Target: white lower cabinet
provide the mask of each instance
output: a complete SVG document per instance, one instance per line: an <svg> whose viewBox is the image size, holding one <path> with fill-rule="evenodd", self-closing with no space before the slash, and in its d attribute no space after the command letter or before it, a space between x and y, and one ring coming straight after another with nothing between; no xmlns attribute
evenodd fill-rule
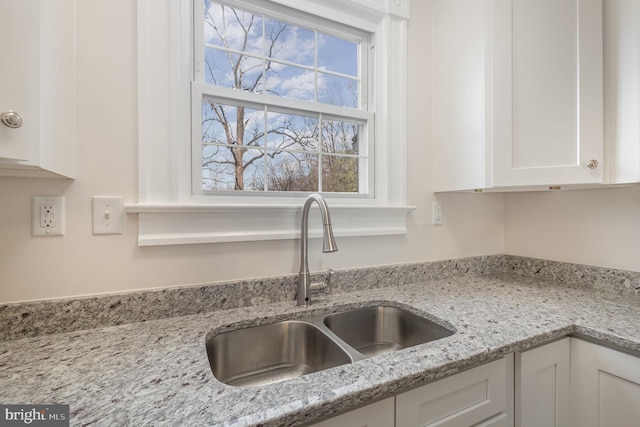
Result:
<svg viewBox="0 0 640 427"><path fill-rule="evenodd" d="M312 425L314 427L394 427L394 396L386 399L337 416Z"/></svg>
<svg viewBox="0 0 640 427"><path fill-rule="evenodd" d="M539 427L557 426L592 427L636 427L640 425L640 358L611 348L596 344L578 338L570 337L516 355L515 412L516 427L534 426Z"/></svg>
<svg viewBox="0 0 640 427"><path fill-rule="evenodd" d="M510 427L640 427L640 357L577 338L568 337L530 350L509 355L501 359L416 388L314 425L321 427Z"/></svg>
<svg viewBox="0 0 640 427"><path fill-rule="evenodd" d="M571 363L570 358L571 338L567 338L524 352L515 354L515 427L565 427L570 425L570 371Z"/></svg>
<svg viewBox="0 0 640 427"><path fill-rule="evenodd" d="M588 427L637 427L640 423L640 358L605 347L578 339L572 339L571 346L571 385L572 389L571 406L573 426Z"/></svg>

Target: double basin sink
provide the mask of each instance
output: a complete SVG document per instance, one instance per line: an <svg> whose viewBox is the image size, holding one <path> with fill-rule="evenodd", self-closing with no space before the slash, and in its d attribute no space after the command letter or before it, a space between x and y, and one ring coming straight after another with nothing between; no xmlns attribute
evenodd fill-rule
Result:
<svg viewBox="0 0 640 427"><path fill-rule="evenodd" d="M390 352L447 337L455 333L454 329L446 327L403 308L388 304L378 304L329 314L310 316L268 324L244 328L216 334L210 333L206 339L206 349L213 374L219 381L232 386L252 386L268 384L357 361L369 357Z"/></svg>

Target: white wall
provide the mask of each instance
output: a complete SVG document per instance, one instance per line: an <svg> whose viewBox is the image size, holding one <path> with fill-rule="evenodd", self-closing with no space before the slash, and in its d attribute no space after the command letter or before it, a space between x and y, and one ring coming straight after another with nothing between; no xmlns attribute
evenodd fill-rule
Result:
<svg viewBox="0 0 640 427"><path fill-rule="evenodd" d="M91 197L95 195L122 195L126 203L137 200L136 41L135 0L83 0L77 2L78 32L77 94L79 150L77 179L73 181L33 179L0 178L0 303L84 295L297 273L299 247L295 240L283 241L139 248L137 244L137 216L126 214L123 235L92 236L91 231ZM503 196L496 194L462 194L437 196L444 210L445 226L431 227L431 209L430 146L429 61L430 13L428 0L413 0L410 26L409 127L409 203L418 207L408 218L409 233L404 236L353 238L339 239L340 252L321 256L320 242L314 240L310 245L311 269L345 268L503 253ZM30 229L31 199L32 195L64 195L66 199L66 234L61 237L32 237Z"/></svg>
<svg viewBox="0 0 640 427"><path fill-rule="evenodd" d="M122 195L127 202L137 201L137 162L135 2L130 0L83 0L78 2L78 178L73 181L34 179L0 178L0 303L38 299L85 295L295 273L298 261L298 241L285 241L137 248L137 216L126 214L123 235L93 236L91 232L91 196L108 194ZM595 190L510 194L438 194L437 199L443 206L445 226L431 227L431 204L434 200L429 169L431 155L430 132L431 121L429 75L430 2L422 0L413 0L409 36L409 150L407 172L409 179L409 203L418 207L408 218L409 233L405 236L352 238L339 239L340 252L321 256L318 240L311 243L311 269L356 267L502 253L640 271L640 187ZM66 234L62 237L32 237L30 225L32 195L64 195L66 199Z"/></svg>
<svg viewBox="0 0 640 427"><path fill-rule="evenodd" d="M511 194L505 195L505 253L510 254L621 269L640 272L640 186L603 189Z"/></svg>

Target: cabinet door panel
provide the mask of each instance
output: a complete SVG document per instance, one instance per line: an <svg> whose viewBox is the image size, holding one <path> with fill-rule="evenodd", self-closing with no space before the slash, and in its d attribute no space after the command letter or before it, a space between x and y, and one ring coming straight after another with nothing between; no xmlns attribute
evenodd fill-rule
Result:
<svg viewBox="0 0 640 427"><path fill-rule="evenodd" d="M569 426L570 419L570 338L566 338L522 353L516 353L516 401L516 427L560 427Z"/></svg>
<svg viewBox="0 0 640 427"><path fill-rule="evenodd" d="M513 21L512 60L513 86L513 134L512 138L513 156L513 168L575 165L578 158L578 145L577 109L579 72L578 67L578 23L575 18L578 6L576 2L551 0L513 0Z"/></svg>
<svg viewBox="0 0 640 427"><path fill-rule="evenodd" d="M398 395L396 399L396 427L434 426L449 427L467 427L500 413L507 411L507 366L506 359L501 359L485 365L452 376Z"/></svg>
<svg viewBox="0 0 640 427"><path fill-rule="evenodd" d="M583 427L636 427L640 418L640 358L605 347L577 339L571 338L571 353L572 373L571 380L572 394L571 399L572 425Z"/></svg>
<svg viewBox="0 0 640 427"><path fill-rule="evenodd" d="M494 5L494 30L493 34L494 58L494 186L602 183L603 139L603 115L602 0L495 0ZM590 170L586 165L592 158L600 163L599 167Z"/></svg>
<svg viewBox="0 0 640 427"><path fill-rule="evenodd" d="M600 425L631 426L637 426L640 419L640 383L616 376L604 371L600 371L599 376L600 390L599 395L600 417Z"/></svg>

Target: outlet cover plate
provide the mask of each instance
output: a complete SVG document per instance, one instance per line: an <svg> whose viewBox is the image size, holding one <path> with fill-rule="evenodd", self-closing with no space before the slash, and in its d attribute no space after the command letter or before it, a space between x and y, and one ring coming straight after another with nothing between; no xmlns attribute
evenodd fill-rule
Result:
<svg viewBox="0 0 640 427"><path fill-rule="evenodd" d="M32 232L33 236L60 236L64 235L65 223L65 201L64 196L33 196L32 201Z"/></svg>

